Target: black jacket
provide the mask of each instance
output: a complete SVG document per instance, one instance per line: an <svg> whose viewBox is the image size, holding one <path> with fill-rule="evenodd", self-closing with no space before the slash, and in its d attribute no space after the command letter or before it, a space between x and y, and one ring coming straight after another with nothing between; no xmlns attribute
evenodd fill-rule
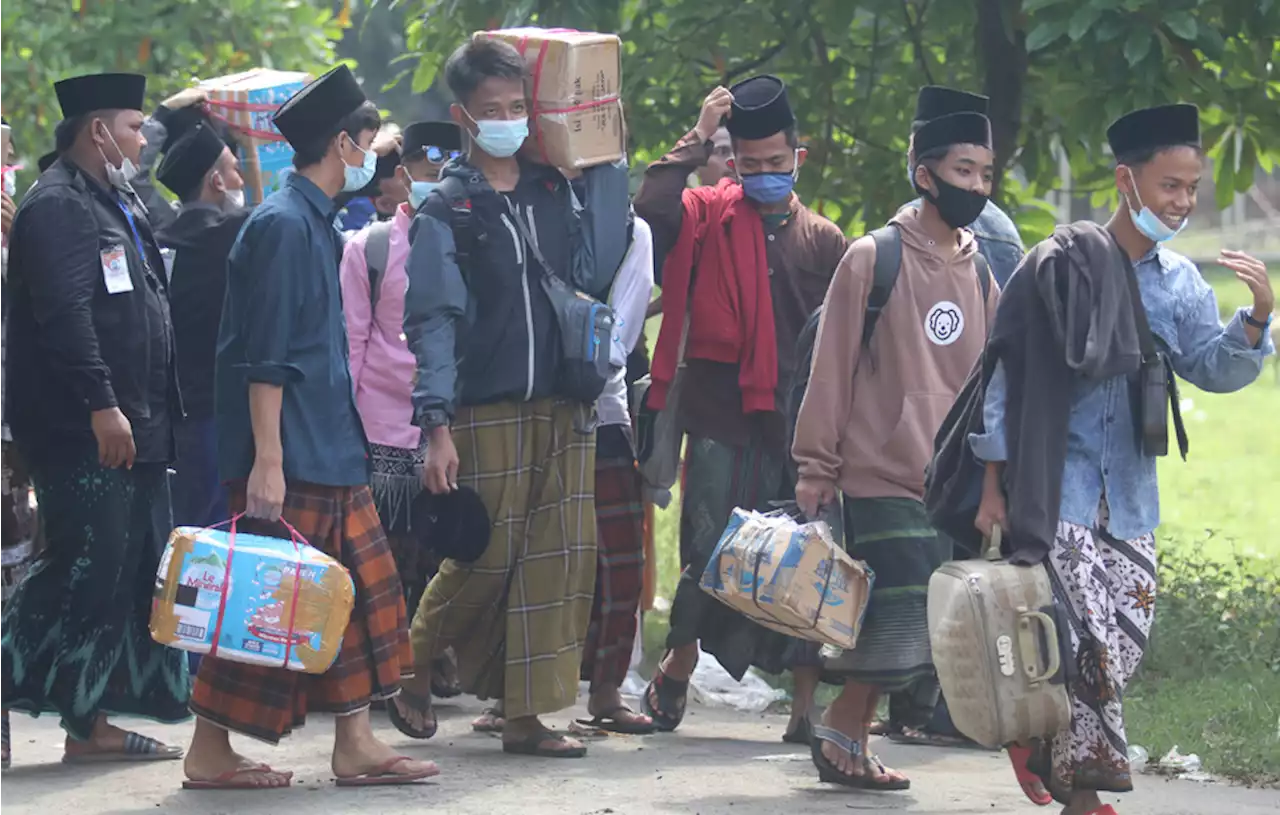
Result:
<svg viewBox="0 0 1280 815"><path fill-rule="evenodd" d="M214 367L219 327L226 287L228 257L239 233L250 213L248 207L227 213L209 204L185 204L175 221L157 231L159 245L175 251L169 288L177 355L177 369L184 405L189 418L199 420L212 418L214 411Z"/></svg>
<svg viewBox="0 0 1280 815"><path fill-rule="evenodd" d="M81 448L93 442L89 413L118 405L132 425L140 462L166 462L172 459L172 420L181 414L163 262L141 202L132 194L118 195L62 157L48 169L22 201L12 226L8 269L10 306L6 358L6 417L16 442L38 453ZM103 256L118 249L124 252L131 290L112 294L106 288ZM121 205L128 206L138 233L131 228Z"/></svg>
<svg viewBox="0 0 1280 815"><path fill-rule="evenodd" d="M1127 276L1132 274L1130 262L1109 231L1089 221L1062 226L1028 253L1002 292L996 320L984 352L935 439L935 456L928 473L925 503L933 524L975 555L980 544L973 522L980 498L983 464L973 456L968 437L984 432L982 409L987 385L998 361L1004 365L1008 383L1005 422L1008 457L1004 471L1009 528L1004 539L1004 553L1015 562L1027 564L1041 561L1052 547L1058 522L1069 422L1075 384L1082 379L1100 380L1138 372L1142 359Z"/></svg>

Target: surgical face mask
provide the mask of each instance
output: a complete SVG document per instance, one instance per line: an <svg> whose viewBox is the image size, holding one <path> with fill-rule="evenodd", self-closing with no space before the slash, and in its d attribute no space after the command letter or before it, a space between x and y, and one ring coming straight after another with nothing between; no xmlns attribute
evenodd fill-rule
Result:
<svg viewBox="0 0 1280 815"><path fill-rule="evenodd" d="M428 196L432 191L440 186L439 182L423 181L418 181L410 178L411 182L409 190L409 202L412 209L417 210L425 201Z"/></svg>
<svg viewBox="0 0 1280 815"><path fill-rule="evenodd" d="M476 124L478 131L473 137L478 147L490 156L497 158L505 158L515 155L529 135L528 121L527 117L509 120L477 120L467 111L467 116Z"/></svg>
<svg viewBox="0 0 1280 815"><path fill-rule="evenodd" d="M242 209L245 205L246 201L244 188L239 189L225 189L227 207L231 210Z"/></svg>
<svg viewBox="0 0 1280 815"><path fill-rule="evenodd" d="M765 172L741 175L741 182L746 196L759 203L768 204L775 204L787 199L793 191L799 167L799 157L797 149L795 168L789 172Z"/></svg>
<svg viewBox="0 0 1280 815"><path fill-rule="evenodd" d="M131 182L138 174L139 170L132 160L123 154L109 129L103 124L103 131L121 158L121 162L118 166L108 160L101 146L98 147L99 152L104 161L107 178L113 188L126 191L131 190Z"/></svg>
<svg viewBox="0 0 1280 815"><path fill-rule="evenodd" d="M1183 219L1181 224L1175 229L1170 227L1147 207L1143 205L1137 190L1136 180L1131 169L1127 168L1129 172L1133 189L1133 194L1139 205L1140 210L1136 211L1126 198L1126 204L1131 219L1135 227L1146 237L1156 243L1162 243L1171 239L1180 233L1188 225L1189 217Z"/></svg>
<svg viewBox="0 0 1280 815"><path fill-rule="evenodd" d="M344 159L344 181L343 192L353 192L361 189L371 182L376 172L377 156L372 150L364 150L348 135L346 137L356 149L363 154L363 165L357 166L347 165Z"/></svg>
<svg viewBox="0 0 1280 815"><path fill-rule="evenodd" d="M938 189L936 194L921 186L916 184L917 192L934 205L943 221L952 229L957 229L970 226L979 216L985 208L988 201L988 196L978 191L961 188L945 181L930 169L925 167Z"/></svg>

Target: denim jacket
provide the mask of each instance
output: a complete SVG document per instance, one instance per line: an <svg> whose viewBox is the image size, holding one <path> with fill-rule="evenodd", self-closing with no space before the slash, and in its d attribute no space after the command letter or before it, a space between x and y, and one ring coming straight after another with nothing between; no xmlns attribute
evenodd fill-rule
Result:
<svg viewBox="0 0 1280 815"><path fill-rule="evenodd" d="M1063 521L1091 528L1097 524L1100 501L1105 496L1110 510L1109 533L1122 540L1132 540L1154 531L1159 524L1159 501L1155 458L1141 454L1139 430L1131 405L1129 379L1123 376L1103 381L1081 380L1076 383L1070 413L1059 517ZM1253 382L1261 372L1263 359L1275 350L1266 331L1256 348L1247 345L1242 308L1225 327L1221 324L1215 294L1190 260L1168 249L1157 246L1135 264L1141 295L1153 334L1169 348L1175 373L1205 391L1223 393L1238 391ZM1004 420L1007 385L1004 367L998 361L986 391L983 414L985 433L969 437L974 454L983 461L1007 461Z"/></svg>

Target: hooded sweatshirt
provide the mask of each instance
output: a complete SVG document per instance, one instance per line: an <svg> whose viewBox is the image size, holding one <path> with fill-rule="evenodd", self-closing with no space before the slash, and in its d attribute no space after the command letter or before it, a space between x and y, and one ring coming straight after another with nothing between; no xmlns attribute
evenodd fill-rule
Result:
<svg viewBox="0 0 1280 815"><path fill-rule="evenodd" d="M934 437L983 349L987 332L995 317L998 287L992 283L985 303L974 262L978 247L972 231L960 230L959 251L936 245L920 224L918 208L908 206L890 221L900 229L903 243L902 260L898 277L866 349L861 344L864 317L873 279L875 247L870 236L855 241L839 264L827 296L815 344L812 373L798 417L792 452L801 478L837 484L844 493L855 498L899 497L923 500L925 471L932 455Z"/></svg>

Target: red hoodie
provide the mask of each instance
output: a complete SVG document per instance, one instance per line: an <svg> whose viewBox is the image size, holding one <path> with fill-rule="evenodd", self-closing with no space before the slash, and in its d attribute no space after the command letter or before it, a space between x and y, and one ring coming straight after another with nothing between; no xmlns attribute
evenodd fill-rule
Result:
<svg viewBox="0 0 1280 815"><path fill-rule="evenodd" d="M738 365L744 413L774 411L778 372L776 338L763 226L758 210L746 200L740 185L726 178L717 185L683 191L683 216L679 238L667 257L663 271L663 320L651 367L650 405L662 410L679 363L680 335L688 315L689 328L684 357ZM689 295L691 275L694 279L691 304Z"/></svg>

